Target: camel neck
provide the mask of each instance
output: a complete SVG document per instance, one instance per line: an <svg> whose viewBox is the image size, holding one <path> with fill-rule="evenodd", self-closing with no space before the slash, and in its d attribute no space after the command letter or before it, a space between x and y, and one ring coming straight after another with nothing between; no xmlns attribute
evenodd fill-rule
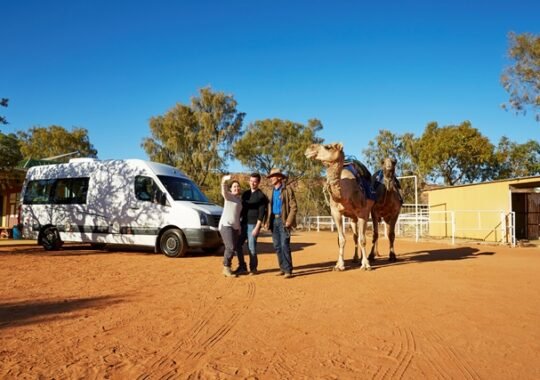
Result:
<svg viewBox="0 0 540 380"><path fill-rule="evenodd" d="M343 157L334 162L330 163L327 167L327 183L332 198L337 202L341 201L342 197L341 190L341 172L343 168Z"/></svg>

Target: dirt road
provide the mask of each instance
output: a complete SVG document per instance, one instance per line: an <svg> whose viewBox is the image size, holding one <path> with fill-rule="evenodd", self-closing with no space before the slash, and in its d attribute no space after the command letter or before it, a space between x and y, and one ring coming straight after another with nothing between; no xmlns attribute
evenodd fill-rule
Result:
<svg viewBox="0 0 540 380"><path fill-rule="evenodd" d="M300 232L293 236L295 277L288 280L277 276L276 259L268 236L260 238L260 275L229 279L221 275L220 256L195 254L181 259L168 259L158 254L129 251L94 251L85 246L71 246L59 252L46 252L38 247L0 247L0 378L82 378L143 379L180 378L224 379L234 378L265 379L321 378L328 379L540 379L540 249L422 243L398 240L396 246L399 261L393 265L380 258L369 273L349 263L353 250L350 238L347 247L348 271L332 272L337 257L336 234L329 232ZM380 252L387 252L387 243L383 238Z"/></svg>

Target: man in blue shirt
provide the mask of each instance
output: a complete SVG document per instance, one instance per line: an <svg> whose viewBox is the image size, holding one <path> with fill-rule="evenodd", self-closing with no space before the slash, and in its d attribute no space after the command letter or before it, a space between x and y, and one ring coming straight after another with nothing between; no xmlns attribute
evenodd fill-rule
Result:
<svg viewBox="0 0 540 380"><path fill-rule="evenodd" d="M290 244L291 229L296 226L297 203L292 188L286 187L285 182L286 176L278 169L272 169L268 177L273 187L270 197L270 202L267 213L267 223L266 227L272 231L272 237L274 248L277 254L280 271L279 275L283 275L286 278L291 278L293 270L292 258Z"/></svg>

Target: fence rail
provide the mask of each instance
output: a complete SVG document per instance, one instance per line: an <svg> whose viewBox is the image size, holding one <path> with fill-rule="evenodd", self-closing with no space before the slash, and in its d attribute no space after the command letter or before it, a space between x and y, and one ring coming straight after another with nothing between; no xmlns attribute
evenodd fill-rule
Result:
<svg viewBox="0 0 540 380"><path fill-rule="evenodd" d="M515 234L515 212L506 213L501 210L466 210L440 211L430 210L427 205L416 205L406 204L402 208L396 227L396 236L407 237L415 236L417 241L422 238L448 239L454 245L456 239L487 241L497 243L508 244L514 247L516 243ZM331 216L310 216L304 218L303 225L308 231L314 229L318 231L326 229L335 230L335 222ZM350 225L350 219L342 216L342 221L346 230ZM387 225L383 223L384 234L387 238ZM372 230L372 222L371 219L368 223L368 231Z"/></svg>

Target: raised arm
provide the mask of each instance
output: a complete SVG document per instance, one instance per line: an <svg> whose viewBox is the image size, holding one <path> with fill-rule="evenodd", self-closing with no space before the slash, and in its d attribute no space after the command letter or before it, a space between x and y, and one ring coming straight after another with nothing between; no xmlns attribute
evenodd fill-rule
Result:
<svg viewBox="0 0 540 380"><path fill-rule="evenodd" d="M234 197L230 192L227 185L227 181L231 179L231 176L229 175L224 175L221 182L221 193L224 199L230 201L234 200Z"/></svg>

